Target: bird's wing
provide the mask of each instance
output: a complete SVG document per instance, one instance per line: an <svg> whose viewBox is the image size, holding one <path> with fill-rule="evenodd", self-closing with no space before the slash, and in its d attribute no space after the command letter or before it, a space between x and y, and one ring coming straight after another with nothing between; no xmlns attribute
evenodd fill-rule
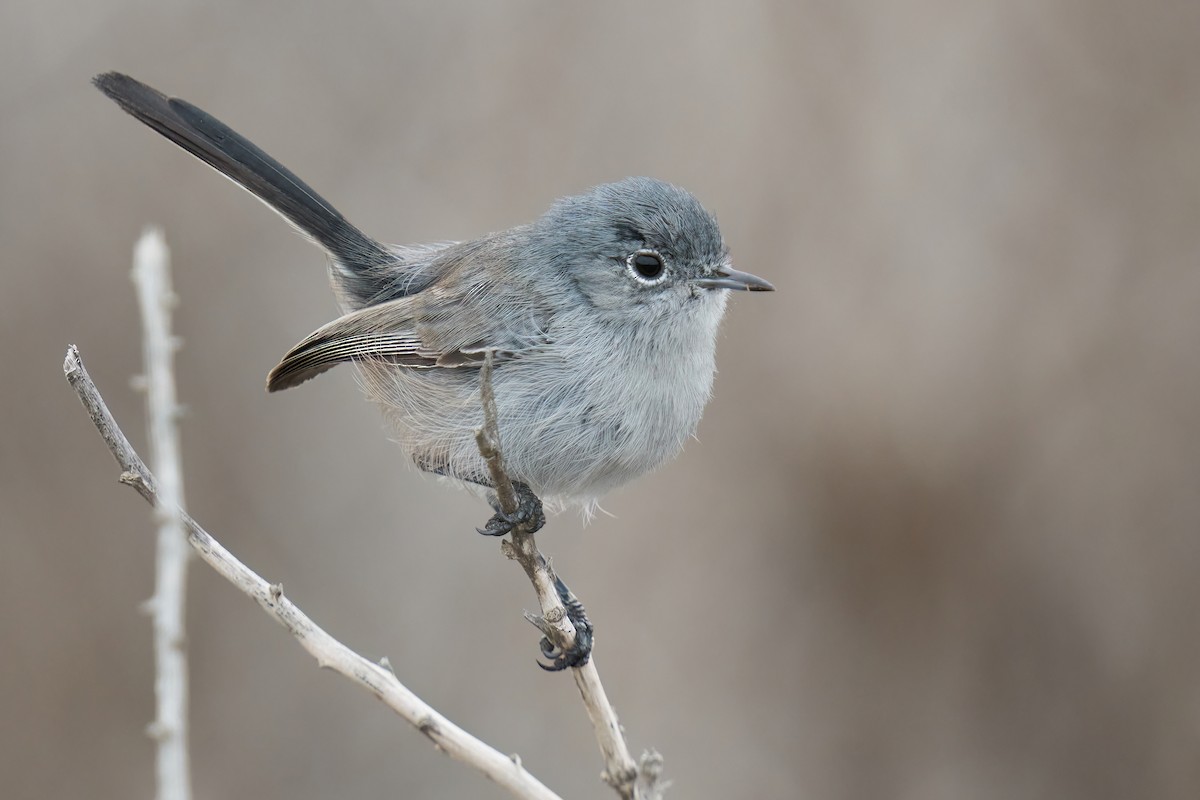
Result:
<svg viewBox="0 0 1200 800"><path fill-rule="evenodd" d="M414 369L477 368L490 350L498 361L516 358L546 343L552 315L548 304L527 292L513 293L512 288L476 283L464 291L450 291L440 282L418 293L356 310L326 324L292 348L268 376L269 392L293 387L341 363L352 361L376 361Z"/></svg>

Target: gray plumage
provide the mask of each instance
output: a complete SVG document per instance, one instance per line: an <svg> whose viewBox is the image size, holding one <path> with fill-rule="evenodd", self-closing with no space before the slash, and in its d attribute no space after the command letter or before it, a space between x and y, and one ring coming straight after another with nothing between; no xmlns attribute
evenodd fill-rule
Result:
<svg viewBox="0 0 1200 800"><path fill-rule="evenodd" d="M359 365L367 395L383 409L400 443L423 470L487 486L487 473L473 435L482 422L478 366L487 351L494 353L494 386L507 471L550 503L592 505L601 494L674 458L695 429L710 393L714 371L715 336L730 289L771 290L767 282L733 269L716 221L688 191L651 178L629 178L557 201L538 221L468 242L407 246L383 246L359 231L294 174L204 111L115 72L96 77L96 85L134 116L246 188L329 253L334 287L344 315L314 332L288 352L267 378L270 391L290 388L338 364L351 361Z"/></svg>

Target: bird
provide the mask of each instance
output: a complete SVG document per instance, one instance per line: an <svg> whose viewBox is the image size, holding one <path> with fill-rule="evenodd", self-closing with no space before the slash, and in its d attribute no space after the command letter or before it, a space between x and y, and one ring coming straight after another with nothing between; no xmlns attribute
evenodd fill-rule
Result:
<svg viewBox="0 0 1200 800"><path fill-rule="evenodd" d="M629 177L556 200L536 221L464 241L401 245L382 244L361 231L289 169L209 113L116 71L96 75L94 84L126 112L254 195L327 253L332 284L342 314L292 347L268 374L268 391L290 389L341 363L357 364L366 393L383 411L395 438L420 470L486 489L495 489L474 437L482 422L480 373L486 359L490 365L505 467L522 493L521 520L541 514L540 499L555 508L575 505L590 513L605 493L655 469L676 456L694 433L713 388L717 331L731 290L774 291L769 281L735 269L716 220L691 193L668 182L646 177ZM516 522L499 510L484 532L502 535Z"/></svg>

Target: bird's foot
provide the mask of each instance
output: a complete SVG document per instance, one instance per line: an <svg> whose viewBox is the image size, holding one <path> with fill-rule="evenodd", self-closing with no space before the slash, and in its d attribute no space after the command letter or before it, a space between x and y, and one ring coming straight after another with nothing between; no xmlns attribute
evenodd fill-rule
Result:
<svg viewBox="0 0 1200 800"><path fill-rule="evenodd" d="M545 634L538 645L544 657L550 659L550 663L537 662L542 669L552 672L585 665L589 661L594 639L594 629L582 604L560 578L555 577L555 584L557 592L564 605L568 618L572 623L576 632L574 645L567 650L560 650Z"/></svg>
<svg viewBox="0 0 1200 800"><path fill-rule="evenodd" d="M483 529L477 529L480 534L492 536L503 536L509 533L518 525L523 525L528 533L534 533L543 527L546 519L541 500L526 484L514 481L513 485L516 492L518 504L516 512L511 515L504 513L494 492L489 497L489 502L496 512Z"/></svg>

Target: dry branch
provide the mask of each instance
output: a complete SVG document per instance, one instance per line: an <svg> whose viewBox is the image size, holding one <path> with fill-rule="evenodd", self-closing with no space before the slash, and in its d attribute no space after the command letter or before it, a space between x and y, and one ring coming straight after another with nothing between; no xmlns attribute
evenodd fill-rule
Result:
<svg viewBox="0 0 1200 800"><path fill-rule="evenodd" d="M169 253L160 230L148 229L135 246L132 278L136 287L143 327L144 386L147 398L147 423L151 456L158 478L162 502L156 513L158 525L155 593L146 606L152 615L154 632L156 719L147 729L156 742L157 800L191 800L191 788L188 746L188 675L186 651L185 618L187 565L190 553L181 513L185 509L178 428L180 409L177 401L172 358L177 346L171 331L171 313L175 300L170 278Z"/></svg>
<svg viewBox="0 0 1200 800"><path fill-rule="evenodd" d="M625 800L659 800L669 784L662 779L662 757L653 750L643 753L639 763L633 760L614 709L608 699L592 656L586 663L571 669L606 765L601 777ZM502 552L522 566L536 593L541 611L540 616L526 615L560 651L569 650L575 643L576 632L556 589L557 577L548 561L539 551L533 534L524 523L513 526L511 542L502 542ZM476 432L477 444L487 463L501 509L510 516L516 512L518 504L512 481L505 470L491 377L493 356L488 353L481 368L481 398L484 414L484 426Z"/></svg>
<svg viewBox="0 0 1200 800"><path fill-rule="evenodd" d="M552 800L559 797L524 769L519 759L504 755L451 722L405 687L389 669L360 656L323 630L283 595L282 586L270 584L239 561L186 514L180 513L190 545L202 560L259 604L267 614L288 630L322 667L330 668L362 686L412 724L444 753L478 770L516 797ZM70 346L64 364L64 372L122 471L121 482L131 486L156 508L162 506L156 480L123 434L87 373L76 347Z"/></svg>

